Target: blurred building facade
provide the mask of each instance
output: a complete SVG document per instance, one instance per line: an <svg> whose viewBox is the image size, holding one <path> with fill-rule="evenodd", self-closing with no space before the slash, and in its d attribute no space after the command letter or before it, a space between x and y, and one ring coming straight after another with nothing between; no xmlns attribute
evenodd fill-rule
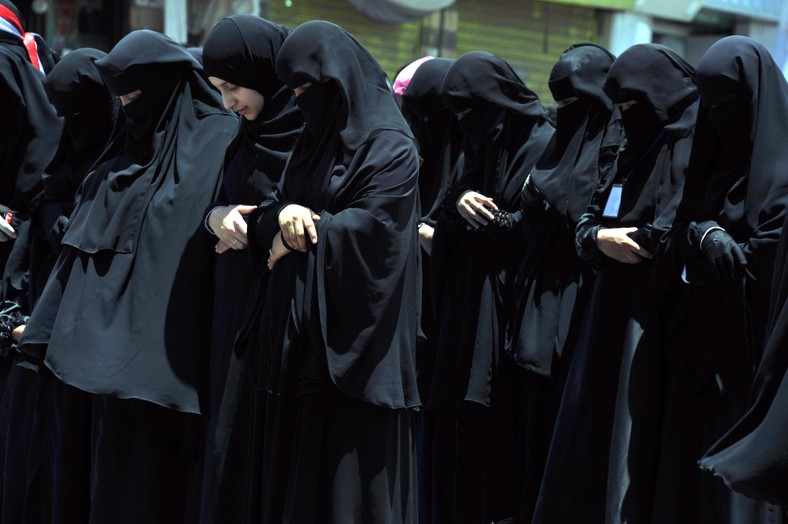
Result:
<svg viewBox="0 0 788 524"><path fill-rule="evenodd" d="M423 55L455 57L472 50L485 50L504 57L547 102L551 100L547 84L550 69L561 52L573 43L587 41L599 43L617 54L636 43L655 42L669 46L694 64L712 43L725 35L738 34L749 36L761 42L780 59L785 60L786 38L780 39L780 29L788 30L788 20L781 21L781 17L788 17L788 0L458 0L454 1L414 0L19 0L18 4L28 17L32 28L45 36L52 46L62 51L85 46L107 49L131 29L148 28L164 32L183 44L198 46L217 19L233 13L253 13L292 27L311 19L328 19L348 29L376 56L391 78L404 65ZM441 5L441 9L409 21L384 22L370 18L370 12L388 3L409 10L410 18L414 18L414 6L426 9L431 5Z"/></svg>

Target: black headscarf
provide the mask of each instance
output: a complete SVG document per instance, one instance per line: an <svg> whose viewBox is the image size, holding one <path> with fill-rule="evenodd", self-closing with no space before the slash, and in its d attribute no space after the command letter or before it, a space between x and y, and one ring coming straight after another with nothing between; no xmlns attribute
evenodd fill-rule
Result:
<svg viewBox="0 0 788 524"><path fill-rule="evenodd" d="M110 92L117 97L139 89L143 92L137 99L122 108L126 123L118 139L124 144L122 151L127 160L99 171L107 178L93 174L86 181L79 196L80 202L63 242L90 254L106 249L121 253L133 251L145 210L159 187L169 175L188 180L188 173L213 150L211 145L196 135L182 136L184 130L193 128L202 118L224 111L217 95L198 72L202 68L186 50L164 35L147 30L133 31L121 40L106 57L95 62ZM107 149L100 161L110 160L117 148Z"/></svg>
<svg viewBox="0 0 788 524"><path fill-rule="evenodd" d="M617 114L612 102L603 91L604 82L615 57L606 50L593 44L576 44L565 51L552 69L549 85L555 101L577 96L575 101L558 109L557 129L530 177L549 205L547 210L540 206L530 219L527 252L517 276L516 285L518 296L508 342L515 360L524 367L542 375L551 375L555 364L567 347L571 348L575 341L578 320L584 310L588 286L592 278L590 265L578 258L574 251L574 226L586 210L599 181L612 168L622 136Z"/></svg>
<svg viewBox="0 0 788 524"><path fill-rule="evenodd" d="M623 226L649 224L662 214L664 222L672 222L685 177L697 111L698 90L694 82L694 68L673 51L659 44L639 44L631 47L619 56L610 68L604 88L612 101L618 105L635 99L636 104L621 113L626 139L624 149L619 155L615 171L616 180L625 183L616 224ZM602 189L607 190L612 178Z"/></svg>
<svg viewBox="0 0 788 524"><path fill-rule="evenodd" d="M460 163L462 148L463 134L459 127L457 117L448 107L441 93L442 87L446 74L455 60L440 58L435 58L422 63L413 75L402 97L402 113L408 121L419 143L419 150L422 161L419 178L419 186L422 215L421 222L427 223L434 227L437 220L443 198L456 175L456 170Z"/></svg>
<svg viewBox="0 0 788 524"><path fill-rule="evenodd" d="M58 63L46 78L44 85L47 94L52 104L63 119L64 127L57 153L43 176L46 199L54 202L72 202L77 189L88 170L109 142L119 107L113 99L95 65L95 61L105 57L106 53L95 49L83 48L71 52Z"/></svg>
<svg viewBox="0 0 788 524"><path fill-rule="evenodd" d="M749 242L752 250L757 251L761 242L775 244L780 233L788 188L788 152L782 139L788 132L788 86L782 73L767 50L760 44L746 37L732 36L723 39L712 45L699 62L696 77L701 92L702 104L698 119L697 132L686 190L686 208L682 212L682 218L692 220L715 220L739 242ZM763 268L762 276L768 276L771 266Z"/></svg>
<svg viewBox="0 0 788 524"><path fill-rule="evenodd" d="M626 157L640 156L645 152L665 126L674 122L682 115L686 107L696 100L698 95L694 80L694 68L676 53L668 48L657 44L638 44L627 49L611 67L604 87L605 91L613 102L619 104L632 101L639 102L622 113L622 121L627 139Z"/></svg>
<svg viewBox="0 0 788 524"><path fill-rule="evenodd" d="M546 121L544 109L536 94L526 86L506 61L487 52L471 52L457 59L447 73L442 89L447 104L459 118L465 137L463 170L445 201L433 242L431 281L440 331L430 396L432 406L456 410L463 399L488 405L500 370L499 364L504 348L504 337L514 299L514 278L524 252L519 236L519 204L524 182L553 134L553 127ZM491 198L508 218L501 223L495 222L477 231L468 231L466 221L457 215L456 201L465 190L472 190Z"/></svg>
<svg viewBox="0 0 788 524"><path fill-rule="evenodd" d="M551 70L549 86L555 101L577 96L577 100L557 110L557 127L556 132L531 174L532 181L545 196L545 200L570 223L575 223L586 209L600 178L600 163L610 162L611 150L615 152L621 139L619 124L613 119L614 111L613 104L602 88L615 57L606 50L593 44L576 44L565 51Z"/></svg>
<svg viewBox="0 0 788 524"><path fill-rule="evenodd" d="M547 122L544 108L537 95L526 86L506 61L489 53L476 51L462 56L452 65L445 78L442 90L443 96L451 110L460 117L460 125L466 136L465 165L459 183L494 199L500 209L511 210L515 209L526 176L541 154L554 129Z"/></svg>
<svg viewBox="0 0 788 524"><path fill-rule="evenodd" d="M228 197L234 202L250 193L265 194L275 186L279 179L294 142L301 130L303 121L295 102L293 92L280 81L275 72L275 60L281 46L290 31L285 27L252 15L233 15L218 22L211 31L202 52L206 76L219 78L232 84L257 91L264 97L264 106L255 121L241 120L240 141L251 159L253 169L246 171L250 174L241 187L228 187L227 180L224 187ZM233 154L237 147L231 147L229 155Z"/></svg>
<svg viewBox="0 0 788 524"><path fill-rule="evenodd" d="M63 242L63 249L27 327L20 348L41 359L63 382L95 394L141 399L184 412L200 413L198 390L202 379L202 360L207 351L211 309L211 256L213 242L202 226L204 211L217 195L225 149L237 130L238 120L223 109L220 98L202 78L201 67L185 49L162 34L144 30L129 33L105 57L95 62L112 95L123 95L140 88L143 94L123 108L125 124L115 144L106 149L94 170L85 178Z"/></svg>
<svg viewBox="0 0 788 524"><path fill-rule="evenodd" d="M314 84L296 99L306 120L306 130L298 140L281 184L281 199L263 204L260 208L266 222L255 229L259 242L269 245L278 228L277 213L286 203L297 203L319 212L318 243L305 254L294 251L279 261L271 276L262 322L272 322L271 333L282 333L282 325L294 325L303 338L311 338L310 354L325 367L331 380L341 391L372 404L393 408L410 407L419 404L413 364L418 304L416 185L418 158L412 136L389 91L385 73L370 53L346 31L330 22L314 21L298 26L281 47L277 60L277 73L291 89L309 82ZM271 352L287 352L290 345L297 343L289 326L281 339L272 341ZM273 309L283 302L280 293L295 300L295 307L288 302L284 313ZM272 378L265 386L278 393L285 385ZM273 363L272 375L289 366L286 361Z"/></svg>
<svg viewBox="0 0 788 524"><path fill-rule="evenodd" d="M289 88L293 89L306 83L323 84L335 83L341 93L342 107L331 116L331 122L339 132L343 146L349 150L354 150L374 134L383 130L392 130L413 136L393 102L386 75L372 55L351 35L334 24L322 21L313 21L298 26L298 38L289 38L277 60L276 71ZM313 135L318 133L317 128L309 126L310 118L305 114L308 132ZM334 108L324 108L320 112L327 116ZM311 113L301 105L302 100L297 100L303 113ZM398 112L395 118L392 108ZM371 111L375 107L379 107L378 111ZM353 60L345 59L353 55Z"/></svg>

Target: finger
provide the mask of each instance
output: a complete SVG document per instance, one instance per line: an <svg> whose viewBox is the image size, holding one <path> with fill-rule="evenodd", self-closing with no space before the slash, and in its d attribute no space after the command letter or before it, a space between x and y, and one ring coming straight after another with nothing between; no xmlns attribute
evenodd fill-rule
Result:
<svg viewBox="0 0 788 524"><path fill-rule="evenodd" d="M293 244L296 249L302 252L306 252L306 245L304 229L304 222L300 220L296 224L296 244Z"/></svg>
<svg viewBox="0 0 788 524"><path fill-rule="evenodd" d="M488 220L494 220L494 216L490 210L486 207L482 205L477 204L476 210L478 215L482 217L484 217ZM486 220L484 223L486 224Z"/></svg>
<svg viewBox="0 0 788 524"><path fill-rule="evenodd" d="M313 213L312 216L312 220L315 221L319 221L320 219L321 218L319 214L315 213Z"/></svg>
<svg viewBox="0 0 788 524"><path fill-rule="evenodd" d="M729 252L724 255L721 259L722 264L724 273L727 279L726 281L730 283L734 281L735 264L733 254Z"/></svg>
<svg viewBox="0 0 788 524"><path fill-rule="evenodd" d="M286 240L286 242L289 246L296 247L297 245L295 234L295 226L291 221L288 226L283 236Z"/></svg>
<svg viewBox="0 0 788 524"><path fill-rule="evenodd" d="M638 255L643 258L648 259L653 259L653 254L641 246L639 246L639 250L637 252Z"/></svg>
<svg viewBox="0 0 788 524"><path fill-rule="evenodd" d="M310 219L305 220L305 225L306 231L309 236L310 240L312 244L317 244L317 233L316 228L314 222Z"/></svg>
<svg viewBox="0 0 788 524"><path fill-rule="evenodd" d="M492 198L484 198L483 200L483 204L487 207L489 207L497 211L498 209L497 205L495 203Z"/></svg>
<svg viewBox="0 0 788 524"><path fill-rule="evenodd" d="M480 227L475 213L473 210L468 209L464 209L459 212L472 228L477 229Z"/></svg>
<svg viewBox="0 0 788 524"><path fill-rule="evenodd" d="M242 219L234 221L233 227L237 237L241 237L245 238L247 235L247 226L246 222Z"/></svg>
<svg viewBox="0 0 788 524"><path fill-rule="evenodd" d="M746 256L744 252L739 245L735 245L737 246L733 249L733 253L737 267L747 267L747 261Z"/></svg>
<svg viewBox="0 0 788 524"><path fill-rule="evenodd" d="M236 205L236 209L241 215L247 214L253 211L257 208L257 206L245 205L238 205L237 207Z"/></svg>

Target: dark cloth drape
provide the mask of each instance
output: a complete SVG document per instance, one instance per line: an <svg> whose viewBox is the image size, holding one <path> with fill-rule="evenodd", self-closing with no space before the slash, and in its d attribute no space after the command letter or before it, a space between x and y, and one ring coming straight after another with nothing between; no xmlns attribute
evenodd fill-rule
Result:
<svg viewBox="0 0 788 524"><path fill-rule="evenodd" d="M666 329L666 311L671 311L673 296L655 289L650 280L652 262L645 260L631 266L606 257L596 249L596 232L601 228L637 227L633 240L652 251L651 230L654 220L675 214L675 199L684 182L698 102L692 67L672 51L656 44L636 45L622 54L612 65L603 88L613 102L618 104L633 100L637 103L621 115L627 140L608 177L601 179L587 212L580 218L576 230L576 247L581 258L591 261L598 270L569 367L534 515L534 522L574 521L595 522L650 522L661 428L660 412L664 387L664 364L661 350ZM603 211L614 184L621 184L621 202L617 212L605 217Z"/></svg>
<svg viewBox="0 0 788 524"><path fill-rule="evenodd" d="M504 435L513 436L515 364L503 353L505 335L514 297L513 281L524 250L518 238L520 221L519 200L524 182L554 132L544 117L544 110L537 96L524 84L505 61L488 53L472 52L458 59L446 75L442 93L451 110L460 116L460 126L465 134L464 165L452 190L445 197L434 235L431 276L438 330L434 368L429 395L429 408L434 414L434 425L429 448L434 454L431 474L432 522L491 522L514 516L514 467L512 442ZM500 210L496 222L472 231L456 209L457 199L468 189L492 198Z"/></svg>
<svg viewBox="0 0 788 524"><path fill-rule="evenodd" d="M318 212L317 244L311 244L306 252L292 251L279 260L271 272L260 306L259 322L253 327L259 342L250 356L251 369L238 373L247 386L232 403L249 406L228 437L228 451L209 520L223 523L227 514L238 522L414 522L416 513L414 459L410 409L419 405L414 363L418 313L417 175L418 157L413 139L388 90L384 73L372 56L347 32L328 22L309 22L295 29L279 50L276 69L279 76L291 88L313 83L296 101L307 124L295 147L277 191L261 204L250 218L250 239L253 249L265 254L279 230L278 213L291 202ZM230 374L240 371L232 361Z"/></svg>
<svg viewBox="0 0 788 524"><path fill-rule="evenodd" d="M788 437L788 429L785 415L786 411L788 356L788 308L788 278L785 273L788 266L788 237L782 235L775 262L767 337L763 354L755 376L747 411L734 427L710 448L700 463L703 468L722 478L728 486L753 498L764 500L788 508L788 479L785 441Z"/></svg>
<svg viewBox="0 0 788 524"><path fill-rule="evenodd" d="M54 378L46 368L18 356L11 371L14 386L0 407L4 429L1 446L9 458L3 466L3 522L55 522L68 518L86 522L89 509L90 439L90 397L86 393L66 385ZM65 123L58 150L43 176L44 192L36 199L28 242L29 258L30 303L35 305L59 253L60 242L72 208L74 196L85 174L102 151L110 136L117 110L93 62L107 55L97 50L81 49L70 53L54 67L44 82L45 91Z"/></svg>
<svg viewBox="0 0 788 524"><path fill-rule="evenodd" d="M43 292L40 306L31 317L21 347L33 356L41 358L62 381L91 393L145 400L182 411L200 413L199 396L208 337L211 286L194 285L209 280L211 244L202 227L202 214L217 193L222 156L213 154L215 147L226 147L234 133L238 122L221 108L220 100L196 71L201 68L187 52L163 36L149 31L137 31L127 36L107 57L96 62L112 94L130 93L141 88L141 96L124 107L125 127L119 139L124 141L124 155L102 161L85 180L63 241L64 249ZM159 75L162 67L170 72L165 76Z"/></svg>
<svg viewBox="0 0 788 524"><path fill-rule="evenodd" d="M517 382L520 422L516 441L523 443L518 464L517 491L520 497L515 520L525 522L530 521L539 491L553 426L589 292L593 283L593 271L590 263L579 258L574 249L574 229L577 221L586 209L601 178L605 178L612 167L622 138L618 114L602 88L608 71L615 58L603 48L590 44L578 44L566 50L552 69L549 86L555 99L570 102L558 109L556 131L530 175L524 191L521 201L526 252L515 279L516 300L507 340L507 349L523 369Z"/></svg>
<svg viewBox="0 0 788 524"><path fill-rule="evenodd" d="M0 111L6 123L0 133L0 163L2 174L0 185L1 203L19 212L26 212L33 198L42 188L41 174L55 153L62 125L54 109L49 102L43 88L44 75L32 65L21 38L4 31L0 31L0 96Z"/></svg>
<svg viewBox="0 0 788 524"><path fill-rule="evenodd" d="M205 74L258 92L264 96L264 106L259 116L253 121L242 119L237 135L227 152L219 198L210 208L220 205L257 205L275 191L289 154L303 126L303 120L295 103L293 92L282 83L275 74L276 55L290 29L250 15L235 15L221 20L212 30L207 39L203 51ZM215 257L213 284L214 296L209 367L208 419L203 494L203 519L207 514L215 482L222 482L221 464L227 451L227 438L238 417L250 417L241 405L233 405L232 401L244 387L245 381L236 382L237 372L227 381L230 366L249 366L251 355L256 349L257 338L240 339L242 327L259 322L258 313L268 274L264 256L256 249L241 251L231 250ZM226 388L230 390L224 400Z"/></svg>
<svg viewBox="0 0 788 524"><path fill-rule="evenodd" d="M788 180L785 175L788 158L778 138L786 126L782 114L788 113L788 86L778 67L763 46L743 36L722 39L708 50L699 63L697 77L704 106L700 113L687 183L674 227L664 234L661 246L669 276L684 270L690 285L686 286L682 298L686 311L696 312L688 320L677 315L674 330L674 370L677 393L692 402L675 402L675 416L694 421L699 430L694 439L684 438L679 448L695 460L745 413L748 395L755 406L747 412L745 421L714 446L702 465L715 472L715 455L724 456L724 449L736 442L757 426L758 409L769 409L763 399L764 376L781 375L779 360L764 353L768 321L776 314L774 305L770 316L770 295L779 292L780 267L775 262L788 202ZM732 284L714 280L699 246L690 240L695 229L721 226L742 249L746 257L746 271L735 274ZM743 505L742 498L726 492L719 482L713 484L694 469L675 473L694 480L701 495L715 496L723 507L731 507L732 520L746 518L753 513L733 511ZM709 504L699 507L691 498L681 511L706 513ZM755 366L759 366L754 389L750 390ZM757 464L737 455L740 464ZM779 497L760 497L779 503Z"/></svg>

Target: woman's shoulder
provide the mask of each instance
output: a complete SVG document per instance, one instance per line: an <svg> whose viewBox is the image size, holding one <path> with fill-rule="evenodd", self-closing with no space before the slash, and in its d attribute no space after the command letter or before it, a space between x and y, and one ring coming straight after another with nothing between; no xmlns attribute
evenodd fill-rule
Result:
<svg viewBox="0 0 788 524"><path fill-rule="evenodd" d="M418 150L414 138L398 130L382 129L370 135L370 136L361 148L370 151L375 151L388 152L391 156L410 155L414 155L418 158Z"/></svg>

